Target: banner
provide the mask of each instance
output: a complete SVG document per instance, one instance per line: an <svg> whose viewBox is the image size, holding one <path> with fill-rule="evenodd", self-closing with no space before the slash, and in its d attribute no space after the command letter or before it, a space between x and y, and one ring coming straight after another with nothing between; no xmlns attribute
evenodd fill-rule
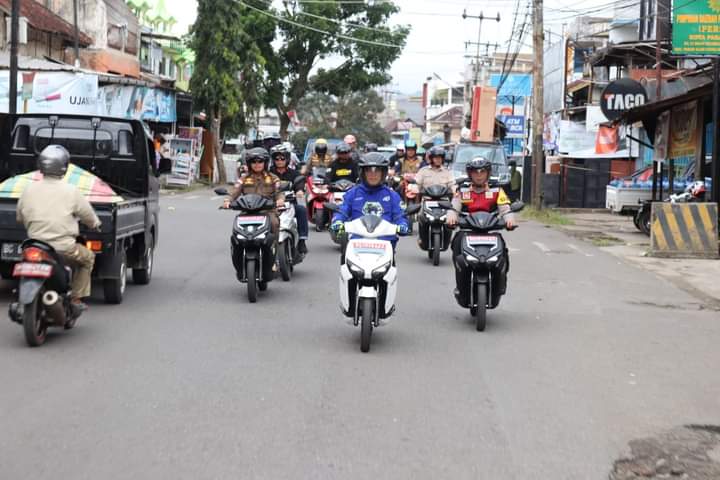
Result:
<svg viewBox="0 0 720 480"><path fill-rule="evenodd" d="M599 126L597 133L597 136L595 148L595 153L600 154L608 154L617 152L619 143L618 128L617 126L612 127L604 126Z"/></svg>
<svg viewBox="0 0 720 480"><path fill-rule="evenodd" d="M559 112L554 112L556 113L545 114L544 118L543 133L543 148L546 150L554 150L558 148L558 142L560 131L560 126L561 116Z"/></svg>
<svg viewBox="0 0 720 480"><path fill-rule="evenodd" d="M140 119L157 122L172 123L177 121L175 93L171 91L142 86L109 85L100 88L98 92L98 114L106 116Z"/></svg>
<svg viewBox="0 0 720 480"><path fill-rule="evenodd" d="M43 113L97 115L98 76L91 74L64 72L18 72L18 91L17 108L19 113ZM9 71L0 71L0 112L7 113L9 109Z"/></svg>
<svg viewBox="0 0 720 480"><path fill-rule="evenodd" d="M507 129L506 138L525 138L525 117L517 115L507 115L505 116L500 116L499 120L503 122Z"/></svg>
<svg viewBox="0 0 720 480"><path fill-rule="evenodd" d="M653 160L659 162L663 162L667 160L668 156L668 139L670 124L670 111L663 111L658 117L655 132L654 149L653 154L654 152Z"/></svg>
<svg viewBox="0 0 720 480"><path fill-rule="evenodd" d="M684 166L695 161L698 150L697 121L697 101L693 101L685 104L674 107L671 112L670 123L670 141L668 158L673 160L676 167Z"/></svg>
<svg viewBox="0 0 720 480"><path fill-rule="evenodd" d="M561 153L571 154L575 152L591 150L595 148L596 140L596 136L594 132L587 132L585 125L567 120L560 120L560 132L558 144L558 151Z"/></svg>

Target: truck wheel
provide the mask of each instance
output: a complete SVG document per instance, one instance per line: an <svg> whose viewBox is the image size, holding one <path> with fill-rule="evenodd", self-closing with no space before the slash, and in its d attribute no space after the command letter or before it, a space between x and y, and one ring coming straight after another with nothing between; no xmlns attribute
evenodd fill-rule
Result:
<svg viewBox="0 0 720 480"><path fill-rule="evenodd" d="M642 209L638 215L638 226L641 231L648 236L650 236L650 220L651 212L649 208L644 208L646 209Z"/></svg>
<svg viewBox="0 0 720 480"><path fill-rule="evenodd" d="M145 262L146 268L133 268L132 272L133 282L139 285L146 285L150 283L152 277L152 273L154 261L154 240L150 247L147 249L146 254Z"/></svg>
<svg viewBox="0 0 720 480"><path fill-rule="evenodd" d="M127 260L125 251L124 250L119 254L117 278L103 280L104 298L106 303L113 304L118 304L122 303L127 283Z"/></svg>

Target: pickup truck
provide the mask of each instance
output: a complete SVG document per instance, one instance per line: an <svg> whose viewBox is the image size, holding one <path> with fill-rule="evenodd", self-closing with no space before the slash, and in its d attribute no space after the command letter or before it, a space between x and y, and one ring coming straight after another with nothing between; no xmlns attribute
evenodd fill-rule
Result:
<svg viewBox="0 0 720 480"><path fill-rule="evenodd" d="M136 120L114 118L67 115L27 114L27 115L0 115L0 182L4 182L0 191L0 276L10 279L13 266L20 258L19 244L26 238L26 230L16 220L16 204L22 189L21 179L32 181L37 155L46 145L59 144L67 148L71 155L71 170L84 175L78 186L88 197L103 225L99 232L88 231L81 226L80 236L96 254L93 277L101 281L106 303L121 303L125 292L128 269L132 269L133 282L137 284L149 284L152 276L154 252L159 243L159 175L170 171L169 161L156 166L152 139L144 124ZM88 191L88 185L105 187L99 191Z"/></svg>

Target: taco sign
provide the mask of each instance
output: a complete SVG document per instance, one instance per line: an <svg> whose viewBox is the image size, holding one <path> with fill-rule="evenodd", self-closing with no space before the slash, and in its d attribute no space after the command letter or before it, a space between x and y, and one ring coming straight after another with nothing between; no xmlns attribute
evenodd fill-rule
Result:
<svg viewBox="0 0 720 480"><path fill-rule="evenodd" d="M610 121L616 120L625 112L630 109L644 105L647 100L647 94L645 88L637 81L628 78L624 78L609 83L602 93L601 98L601 109L606 118Z"/></svg>

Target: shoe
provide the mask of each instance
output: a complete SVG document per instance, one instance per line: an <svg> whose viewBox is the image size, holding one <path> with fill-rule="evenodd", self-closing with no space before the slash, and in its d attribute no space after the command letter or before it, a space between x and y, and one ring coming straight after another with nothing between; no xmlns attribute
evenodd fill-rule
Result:
<svg viewBox="0 0 720 480"><path fill-rule="evenodd" d="M307 254L308 252L307 246L305 240L301 239L298 243L298 253L299 253L303 256Z"/></svg>
<svg viewBox="0 0 720 480"><path fill-rule="evenodd" d="M72 301L70 307L71 307L72 315L75 318L79 317L82 313L88 310L88 305L84 303L81 301Z"/></svg>

